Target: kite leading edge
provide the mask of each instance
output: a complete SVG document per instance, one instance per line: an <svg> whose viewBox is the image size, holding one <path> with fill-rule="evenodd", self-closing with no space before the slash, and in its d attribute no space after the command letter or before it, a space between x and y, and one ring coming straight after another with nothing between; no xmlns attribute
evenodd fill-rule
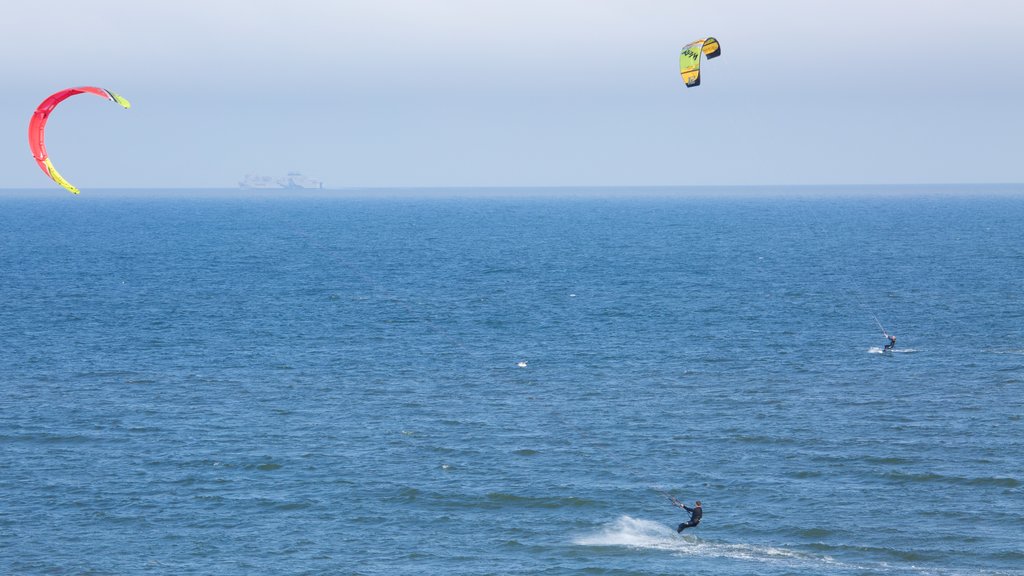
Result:
<svg viewBox="0 0 1024 576"><path fill-rule="evenodd" d="M59 103L71 96L83 93L90 93L104 98L120 105L126 109L130 108L130 104L126 99L111 91L101 88L89 86L64 89L55 93L45 99L34 112L29 125L29 143L34 159L43 171L52 179L73 194L78 194L79 190L59 174L49 158L45 148L45 128L50 115Z"/></svg>
<svg viewBox="0 0 1024 576"><path fill-rule="evenodd" d="M699 86L701 82L700 73L700 57L703 52L707 59L711 59L721 55L721 50L719 42L714 37L707 37L690 43L683 47L680 57L680 74L687 87Z"/></svg>

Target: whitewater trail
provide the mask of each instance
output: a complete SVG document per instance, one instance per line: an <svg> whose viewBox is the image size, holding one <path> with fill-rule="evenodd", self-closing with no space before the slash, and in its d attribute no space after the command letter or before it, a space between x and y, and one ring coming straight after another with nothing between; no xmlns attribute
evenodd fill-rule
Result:
<svg viewBox="0 0 1024 576"><path fill-rule="evenodd" d="M623 547L636 549L661 550L681 555L691 555L705 557L716 557L763 562L807 568L811 566L823 567L830 566L834 568L847 567L826 556L814 556L778 547L712 542L695 535L678 536L673 528L658 522L630 517L624 515L591 533L577 536L572 542L579 546Z"/></svg>
<svg viewBox="0 0 1024 576"><path fill-rule="evenodd" d="M577 536L571 542L576 545L598 547L620 547L639 550L659 550L682 556L698 556L704 558L725 558L771 565L776 568L782 568L810 573L858 574L866 571L873 573L910 573L925 576L966 576L976 574L1023 574L1017 571L1009 572L914 566L896 566L886 563L853 564L836 561L831 556L800 552L781 547L708 541L696 535L679 536L673 527L654 521L635 518L624 515L592 532Z"/></svg>

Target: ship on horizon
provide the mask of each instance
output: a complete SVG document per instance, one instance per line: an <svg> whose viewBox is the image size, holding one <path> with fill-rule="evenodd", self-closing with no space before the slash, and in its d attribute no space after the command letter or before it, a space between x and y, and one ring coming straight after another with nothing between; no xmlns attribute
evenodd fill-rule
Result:
<svg viewBox="0 0 1024 576"><path fill-rule="evenodd" d="M323 189L323 182L317 179L308 177L298 172L293 171L280 178L275 178L267 176L248 174L239 182L239 187L243 189Z"/></svg>

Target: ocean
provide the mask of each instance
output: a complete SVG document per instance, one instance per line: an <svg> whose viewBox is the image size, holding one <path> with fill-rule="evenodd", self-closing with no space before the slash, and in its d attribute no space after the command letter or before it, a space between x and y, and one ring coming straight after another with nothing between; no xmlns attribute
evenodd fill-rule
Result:
<svg viewBox="0 0 1024 576"><path fill-rule="evenodd" d="M1022 575L1024 566L1024 185L854 188L447 190L278 195L224 191L85 191L77 198L55 188L0 193L0 571L5 574L708 575ZM687 518L663 493L704 508L703 523L677 536L675 526ZM894 352L882 352L884 330L898 337Z"/></svg>

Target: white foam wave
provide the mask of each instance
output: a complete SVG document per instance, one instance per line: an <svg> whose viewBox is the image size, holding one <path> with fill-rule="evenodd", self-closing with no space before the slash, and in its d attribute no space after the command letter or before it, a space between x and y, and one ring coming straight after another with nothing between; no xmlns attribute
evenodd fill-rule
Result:
<svg viewBox="0 0 1024 576"><path fill-rule="evenodd" d="M674 537L674 529L657 522L633 518L628 516L623 516L594 533L579 536L573 540L574 544L586 546L621 546L639 548L668 548L679 545L680 541Z"/></svg>
<svg viewBox="0 0 1024 576"><path fill-rule="evenodd" d="M573 540L574 544L584 546L620 546L629 548L663 550L682 555L698 555L704 557L716 557L799 566L831 566L837 568L844 565L826 556L814 556L778 547L710 542L705 541L694 535L678 536L673 528L657 522L623 516L592 533L578 536Z"/></svg>
<svg viewBox="0 0 1024 576"><path fill-rule="evenodd" d="M736 544L706 541L695 535L677 536L673 527L654 521L622 516L592 533L577 536L572 541L575 545L590 546L624 547L634 549L666 551L675 555L698 556L705 558L722 558L766 564L790 569L799 573L901 573L949 576L966 576L967 572L957 569L948 569L939 567L893 566L887 563L849 563L837 561L830 556L796 551L779 547L748 544ZM1018 574L1018 572L975 572L975 574ZM756 573L758 569L752 568L751 573Z"/></svg>

